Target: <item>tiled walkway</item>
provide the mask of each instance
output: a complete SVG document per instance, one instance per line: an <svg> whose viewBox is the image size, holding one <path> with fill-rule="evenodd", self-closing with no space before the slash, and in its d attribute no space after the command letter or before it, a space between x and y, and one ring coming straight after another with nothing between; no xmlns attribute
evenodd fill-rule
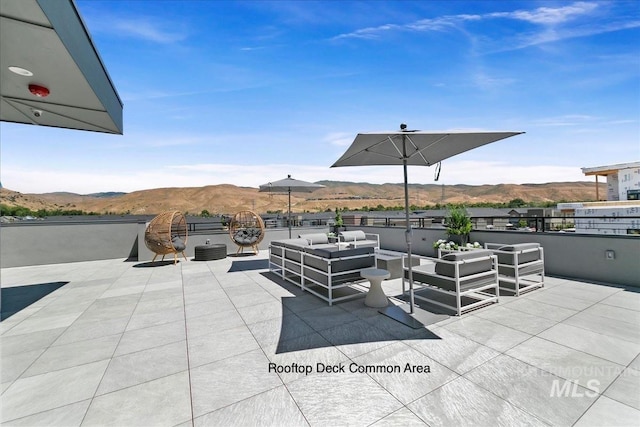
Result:
<svg viewBox="0 0 640 427"><path fill-rule="evenodd" d="M364 306L362 298L330 307L319 299L281 281L268 271L265 254L206 262L189 261L159 266L114 260L1 269L2 292L13 286L69 282L2 322L2 425L230 426L271 425L276 426L397 425L486 426L506 425L640 425L640 295L639 291L548 277L547 287L517 298L504 296L498 304L415 331ZM398 280L384 283L387 294L396 293ZM350 372L350 368L371 369L378 372ZM403 373L407 365L417 370Z"/></svg>

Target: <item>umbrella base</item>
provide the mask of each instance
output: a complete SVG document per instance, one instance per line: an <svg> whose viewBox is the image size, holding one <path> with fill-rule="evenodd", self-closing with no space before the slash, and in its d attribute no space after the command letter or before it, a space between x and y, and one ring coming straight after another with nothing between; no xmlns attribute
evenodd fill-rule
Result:
<svg viewBox="0 0 640 427"><path fill-rule="evenodd" d="M382 314L408 326L411 328L416 329L424 328L425 324L420 321L419 319L418 310L422 311L414 305L413 308L413 314L410 313L411 307L410 309L409 304L403 304L401 305L391 305L380 310L377 312Z"/></svg>
<svg viewBox="0 0 640 427"><path fill-rule="evenodd" d="M442 316L420 309L417 305L414 304L414 312L410 313L410 304L403 304L401 305L390 305L378 311L380 313L414 329L420 329L428 325L440 320Z"/></svg>

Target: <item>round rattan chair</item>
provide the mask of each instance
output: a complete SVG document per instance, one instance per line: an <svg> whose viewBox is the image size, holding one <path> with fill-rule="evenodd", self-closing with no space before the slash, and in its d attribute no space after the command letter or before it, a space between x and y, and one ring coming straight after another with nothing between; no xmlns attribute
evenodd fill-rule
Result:
<svg viewBox="0 0 640 427"><path fill-rule="evenodd" d="M182 253L183 257L187 260L185 253L187 238L187 226L185 218L179 211L167 211L156 216L148 225L145 232L145 244L155 255L152 261L153 263L158 255L162 255L162 261L165 255L174 253L174 264L177 264L177 254Z"/></svg>
<svg viewBox="0 0 640 427"><path fill-rule="evenodd" d="M237 254L243 252L244 248L252 247L255 255L259 253L258 244L263 240L265 232L265 226L261 217L252 211L240 211L234 215L229 224L229 232L231 240L238 246Z"/></svg>

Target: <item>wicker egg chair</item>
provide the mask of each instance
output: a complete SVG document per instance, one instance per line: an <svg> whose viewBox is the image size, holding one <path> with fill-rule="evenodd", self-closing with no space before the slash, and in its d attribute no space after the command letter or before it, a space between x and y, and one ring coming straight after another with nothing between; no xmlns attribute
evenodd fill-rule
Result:
<svg viewBox="0 0 640 427"><path fill-rule="evenodd" d="M263 240L265 233L265 226L261 217L252 211L240 211L234 215L229 224L229 232L231 240L238 246L237 254L243 252L244 248L252 247L255 255L259 253L258 244Z"/></svg>
<svg viewBox="0 0 640 427"><path fill-rule="evenodd" d="M145 232L145 244L155 255L152 261L153 263L158 255L162 255L162 261L166 254L174 253L174 264L177 264L177 254L182 253L183 257L187 260L184 251L186 249L187 235L187 226L185 218L180 211L167 211L156 216L148 225Z"/></svg>

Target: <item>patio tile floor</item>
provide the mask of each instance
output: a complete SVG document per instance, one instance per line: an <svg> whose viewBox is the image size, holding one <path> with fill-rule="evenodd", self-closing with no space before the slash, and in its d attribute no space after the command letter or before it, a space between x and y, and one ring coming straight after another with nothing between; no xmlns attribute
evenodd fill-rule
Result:
<svg viewBox="0 0 640 427"><path fill-rule="evenodd" d="M385 426L438 425L446 426L521 425L640 425L640 290L547 276L547 286L518 297L503 296L499 303L458 317L450 317L419 330L410 329L363 305L363 298L328 306L325 302L276 277L267 270L266 251L258 255L203 262L182 261L175 265L109 260L1 269L1 288L68 282L1 322L1 424L6 425L86 426L91 425L243 426L258 425L296 426L363 425ZM399 279L383 282L386 295L400 295L401 284ZM428 366L428 372L404 372L406 366ZM364 369L369 372L350 372L350 365Z"/></svg>

